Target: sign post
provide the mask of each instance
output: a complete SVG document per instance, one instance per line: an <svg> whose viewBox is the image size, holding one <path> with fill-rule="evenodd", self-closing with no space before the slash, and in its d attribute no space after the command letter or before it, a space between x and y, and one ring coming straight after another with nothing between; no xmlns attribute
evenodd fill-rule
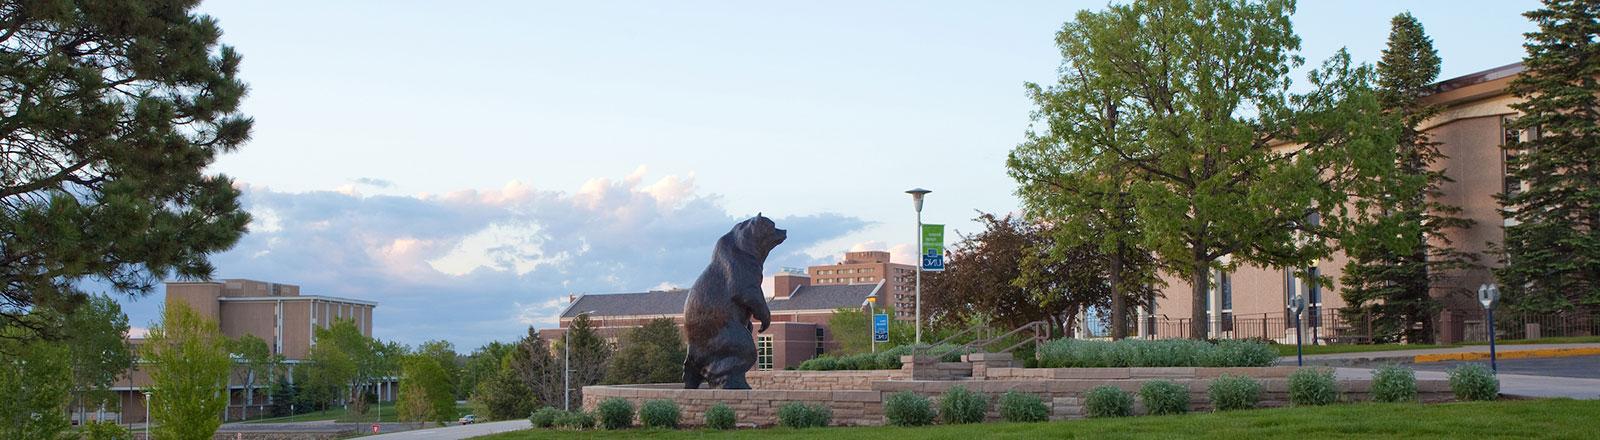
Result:
<svg viewBox="0 0 1600 440"><path fill-rule="evenodd" d="M1490 347L1491 361L1491 369L1497 374L1496 331L1495 333L1493 309L1497 305L1500 295L1497 285L1490 283L1481 284L1478 290L1478 300L1485 310Z"/></svg>
<svg viewBox="0 0 1600 440"><path fill-rule="evenodd" d="M889 342L889 316L886 314L875 314L873 321L873 335L874 351L877 342Z"/></svg>
<svg viewBox="0 0 1600 440"><path fill-rule="evenodd" d="M1302 312L1306 307L1306 298L1297 292L1291 299L1289 304L1289 308L1293 314L1296 331L1296 338L1297 366L1303 366L1303 341L1301 319Z"/></svg>

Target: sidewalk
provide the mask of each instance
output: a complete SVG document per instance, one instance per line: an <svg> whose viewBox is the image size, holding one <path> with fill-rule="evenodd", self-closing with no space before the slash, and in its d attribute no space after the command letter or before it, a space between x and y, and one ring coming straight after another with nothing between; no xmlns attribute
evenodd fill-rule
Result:
<svg viewBox="0 0 1600 440"><path fill-rule="evenodd" d="M1591 400L1600 399L1600 379L1594 379L1506 374L1499 374L1501 395L1528 398L1567 398ZM1361 380L1371 379L1372 370L1363 368L1337 368L1335 373L1337 378ZM1448 380L1447 373L1436 371L1419 371L1414 372L1419 380Z"/></svg>
<svg viewBox="0 0 1600 440"><path fill-rule="evenodd" d="M505 432L527 429L531 427L530 421L526 419L492 422L424 429L371 436L359 437L364 440L394 440L429 439L448 440L463 439Z"/></svg>
<svg viewBox="0 0 1600 440"><path fill-rule="evenodd" d="M1305 364L1310 365L1345 367L1365 367L1396 363L1403 364L1457 360L1488 359L1489 345L1473 345L1447 348L1310 355L1305 356ZM1574 343L1572 344L1548 344L1504 345L1497 347L1497 355L1503 359L1593 355L1600 354L1600 343ZM1295 356L1279 357L1278 365L1294 365L1297 361Z"/></svg>

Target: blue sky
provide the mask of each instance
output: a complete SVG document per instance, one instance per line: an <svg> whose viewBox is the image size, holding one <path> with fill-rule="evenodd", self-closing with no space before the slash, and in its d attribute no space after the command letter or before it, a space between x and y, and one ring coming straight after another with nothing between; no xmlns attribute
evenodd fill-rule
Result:
<svg viewBox="0 0 1600 440"><path fill-rule="evenodd" d="M975 210L1006 213L1018 207L1002 162L1028 126L1031 107L1022 90L1025 82L1051 82L1059 62L1053 35L1076 10L1103 8L1104 2L815 2L753 5L748 2L617 2L209 1L200 8L221 21L225 41L245 55L242 75L252 86L244 111L257 120L253 141L212 168L238 180L257 222L237 248L216 257L219 275L300 284L303 292L377 300L376 336L412 344L432 339L452 340L462 352L492 340L514 340L530 325L547 326L568 292L614 292L689 284L703 267L714 239L739 219L762 212L790 230L790 238L769 261L768 270L828 262L848 249L909 250L913 215L905 188L932 188L924 216L970 233ZM1303 1L1294 19L1308 66L1346 46L1357 61L1374 62L1387 37L1389 17L1408 9L1423 22L1441 54L1444 79L1515 62L1522 56L1522 34L1533 28L1519 13L1537 6L1535 1ZM155 319L159 294L125 304L136 327Z"/></svg>

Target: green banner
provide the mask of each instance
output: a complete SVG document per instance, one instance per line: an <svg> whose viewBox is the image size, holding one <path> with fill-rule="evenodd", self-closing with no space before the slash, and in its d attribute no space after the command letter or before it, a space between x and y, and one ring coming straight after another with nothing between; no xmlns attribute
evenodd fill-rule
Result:
<svg viewBox="0 0 1600 440"><path fill-rule="evenodd" d="M944 224L923 224L921 232L921 244L919 253L921 262L921 271L944 271Z"/></svg>

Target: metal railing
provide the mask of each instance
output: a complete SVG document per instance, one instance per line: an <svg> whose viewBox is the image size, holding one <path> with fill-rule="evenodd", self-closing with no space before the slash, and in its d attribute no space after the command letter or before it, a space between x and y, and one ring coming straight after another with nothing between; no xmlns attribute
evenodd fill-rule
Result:
<svg viewBox="0 0 1600 440"><path fill-rule="evenodd" d="M1287 311L1280 313L1265 313L1242 315L1223 313L1220 319L1208 326L1208 339L1249 339L1288 340L1294 337L1294 321L1291 314ZM1339 309L1314 308L1304 315L1304 336L1308 342L1325 343L1351 343L1370 342L1373 334L1373 323L1370 315L1364 314L1351 317L1344 316ZM1150 339L1189 338L1191 318L1167 318L1159 316L1152 319ZM1212 327L1219 330L1214 332L1209 331Z"/></svg>
<svg viewBox="0 0 1600 440"><path fill-rule="evenodd" d="M912 354L916 356L924 356L943 357L958 350L964 353L982 352L991 353L1009 353L1030 343L1035 345L1035 356L1038 357L1037 348L1049 338L1050 323L1043 321L1035 321L1023 325L1003 334L988 337L976 336L992 329L986 325L980 324L966 328L927 347L914 347ZM989 346L1006 341L1024 331L1031 331L1032 335L1022 340L996 350L990 350ZM963 344L952 344L956 341L969 334L974 335L973 340Z"/></svg>

